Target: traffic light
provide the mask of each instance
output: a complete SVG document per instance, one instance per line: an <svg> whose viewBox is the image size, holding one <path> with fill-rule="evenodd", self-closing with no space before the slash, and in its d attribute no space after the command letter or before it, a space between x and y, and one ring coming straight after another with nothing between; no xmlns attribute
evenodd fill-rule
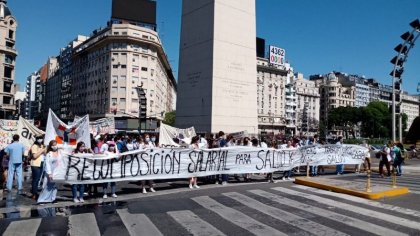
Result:
<svg viewBox="0 0 420 236"><path fill-rule="evenodd" d="M394 105L396 106L395 109L396 109L395 112L396 114L400 114L401 112L400 105L398 104Z"/></svg>
<svg viewBox="0 0 420 236"><path fill-rule="evenodd" d="M142 87L138 88L139 106L139 118L140 128L144 128L146 126L147 114L147 102L146 93Z"/></svg>

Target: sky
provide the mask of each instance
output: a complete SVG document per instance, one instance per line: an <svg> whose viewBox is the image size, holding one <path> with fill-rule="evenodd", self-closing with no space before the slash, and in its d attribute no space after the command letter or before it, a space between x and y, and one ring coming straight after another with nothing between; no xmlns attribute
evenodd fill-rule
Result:
<svg viewBox="0 0 420 236"><path fill-rule="evenodd" d="M391 84L390 73L394 66L389 62L397 53L392 49L403 41L399 36L412 28L408 24L415 19L420 18L420 0L256 0L257 36L266 39L266 44L284 48L286 52L286 60L290 62L296 72L303 73L305 78L315 74L325 74L332 71L339 71L351 74L363 75L369 78L374 78L385 84ZM16 83L24 84L25 80L32 72L36 71L47 61L48 57L58 55L60 48L64 47L79 34L88 35L97 28L105 26L111 15L111 0L8 0L8 6L18 22L16 45L18 56L16 64ZM157 0L158 8L157 16L158 30L176 78L178 71L178 64L182 0ZM420 45L412 49L406 62L403 77L403 90L417 95L417 85L420 81Z"/></svg>

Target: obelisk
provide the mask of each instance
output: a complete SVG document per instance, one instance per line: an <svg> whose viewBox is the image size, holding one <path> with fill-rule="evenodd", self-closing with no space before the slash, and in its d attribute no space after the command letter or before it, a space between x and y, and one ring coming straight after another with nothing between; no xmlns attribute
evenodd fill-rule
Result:
<svg viewBox="0 0 420 236"><path fill-rule="evenodd" d="M217 132L221 130L226 133L246 130L250 133L258 133L257 98L256 31L255 0L183 0L178 82L176 121L176 127L183 128L194 126L198 132Z"/></svg>

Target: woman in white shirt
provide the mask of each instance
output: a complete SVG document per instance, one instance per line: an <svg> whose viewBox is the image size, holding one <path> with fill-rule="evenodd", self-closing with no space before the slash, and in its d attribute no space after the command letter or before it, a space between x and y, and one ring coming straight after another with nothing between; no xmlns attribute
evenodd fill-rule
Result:
<svg viewBox="0 0 420 236"><path fill-rule="evenodd" d="M53 174L54 170L58 167L62 160L62 156L61 152L58 148L57 143L55 140L51 140L48 145L47 150L45 168L45 173L46 173L42 191L38 199L38 204L55 202L57 193L57 188L53 178Z"/></svg>
<svg viewBox="0 0 420 236"><path fill-rule="evenodd" d="M199 144L198 146L199 138L198 136L194 136L192 139L190 147L192 149L199 149ZM197 184L197 177L191 177L189 181L189 188L191 189L196 188L200 188Z"/></svg>

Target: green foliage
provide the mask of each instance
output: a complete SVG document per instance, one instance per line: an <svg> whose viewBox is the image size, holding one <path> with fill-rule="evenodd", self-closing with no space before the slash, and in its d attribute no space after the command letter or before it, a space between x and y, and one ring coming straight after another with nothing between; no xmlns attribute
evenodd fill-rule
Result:
<svg viewBox="0 0 420 236"><path fill-rule="evenodd" d="M175 123L176 111L173 111L165 113L165 117L164 118L163 123L171 126L175 126Z"/></svg>
<svg viewBox="0 0 420 236"><path fill-rule="evenodd" d="M339 107L331 110L328 115L328 127L331 129L334 125L344 129L346 135L346 139L348 139L348 133L352 134L353 138L355 138L354 132L354 128L361 125L361 134L363 137L374 138L387 138L391 137L392 127L391 129L392 119L392 113L385 102L375 101L368 104L368 106L362 108L350 107ZM407 115L403 113L403 131L407 126ZM398 127L398 121L397 123L397 129Z"/></svg>

